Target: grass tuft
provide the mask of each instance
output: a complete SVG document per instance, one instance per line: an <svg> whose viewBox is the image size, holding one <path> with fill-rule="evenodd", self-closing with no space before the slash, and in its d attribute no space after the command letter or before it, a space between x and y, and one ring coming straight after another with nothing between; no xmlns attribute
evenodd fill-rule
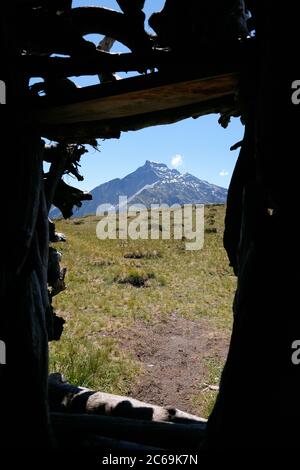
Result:
<svg viewBox="0 0 300 470"><path fill-rule="evenodd" d="M116 276L114 280L114 281L119 283L120 284L130 284L135 287L144 287L149 286L149 282L151 279L155 279L156 276L154 272L141 272L137 270L131 270L127 274L123 275L121 274Z"/></svg>
<svg viewBox="0 0 300 470"><path fill-rule="evenodd" d="M127 259L155 259L160 258L163 256L162 255L159 251L155 250L151 251L135 251L129 252L124 254L124 258Z"/></svg>

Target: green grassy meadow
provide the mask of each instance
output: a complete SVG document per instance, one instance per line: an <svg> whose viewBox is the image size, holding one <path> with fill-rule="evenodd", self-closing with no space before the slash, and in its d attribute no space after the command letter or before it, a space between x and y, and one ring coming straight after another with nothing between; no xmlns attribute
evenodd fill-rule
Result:
<svg viewBox="0 0 300 470"><path fill-rule="evenodd" d="M171 315L198 321L207 318L208 330L219 332L229 337L232 320L232 303L236 282L222 245L223 230L225 206L206 206L205 211L205 247L199 251L185 251L185 240L99 240L96 236L96 226L99 219L95 216L56 222L56 229L66 234L67 242L54 245L62 254L62 266L68 268L66 279L68 289L53 299L56 312L67 320L62 338L59 342L50 343L50 370L62 372L69 381L79 385L119 394L129 394L134 387L134 383L143 376L143 366L130 349L119 343L118 338L119 333L126 331L128 335L142 324L150 328L153 323L166 322ZM202 394L200 384L198 393L191 397L194 409L203 415L208 415L215 397L215 393ZM207 382L218 384L222 364L211 350L206 365Z"/></svg>

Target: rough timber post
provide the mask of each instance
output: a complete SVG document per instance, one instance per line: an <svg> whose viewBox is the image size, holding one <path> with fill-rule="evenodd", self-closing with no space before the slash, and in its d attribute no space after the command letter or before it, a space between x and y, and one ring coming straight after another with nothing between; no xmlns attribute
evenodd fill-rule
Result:
<svg viewBox="0 0 300 470"><path fill-rule="evenodd" d="M1 295L0 338L6 345L6 365L0 365L0 400L1 434L0 448L48 448L51 444L49 418L47 404L48 346L45 317L48 304L47 285L48 239L48 223L42 176L42 146L40 137L23 102L27 85L17 66L17 51L14 44L14 39L17 35L14 20L17 14L18 2L11 4L7 2L1 6L0 32L1 54L1 79L6 83L7 103L0 106L1 120L0 132L1 150L1 169L2 233L1 274L0 289ZM16 405L22 395L22 406Z"/></svg>
<svg viewBox="0 0 300 470"><path fill-rule="evenodd" d="M299 447L299 416L300 366L292 362L293 342L300 339L300 323L298 301L298 289L295 270L299 263L297 230L293 221L299 216L292 201L297 201L297 162L300 108L293 105L291 101L293 80L299 79L296 60L285 52L294 50L299 41L299 5L291 7L266 1L250 2L255 9L258 23L257 32L258 48L257 57L250 67L256 68L254 81L246 85L253 106L249 117L253 128L252 135L245 140L242 152L250 150L254 175L244 182L240 246L238 256L238 287L234 307L234 324L229 354L222 378L219 397L208 423L208 446L229 449L242 448L255 449ZM286 29L284 34L279 33L283 24Z"/></svg>

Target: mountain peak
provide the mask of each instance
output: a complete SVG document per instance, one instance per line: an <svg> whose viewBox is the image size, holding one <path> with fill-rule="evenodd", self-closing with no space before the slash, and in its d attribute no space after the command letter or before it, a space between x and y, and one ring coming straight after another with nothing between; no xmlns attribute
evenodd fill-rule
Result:
<svg viewBox="0 0 300 470"><path fill-rule="evenodd" d="M143 166L154 168L168 168L166 164L154 161L146 160L145 165Z"/></svg>
<svg viewBox="0 0 300 470"><path fill-rule="evenodd" d="M169 180L177 177L177 178L181 176L181 174L178 170L170 168L165 164L163 163L146 160L146 161L143 167L141 167L142 169L147 171L148 170L156 175L157 178L162 179L169 179Z"/></svg>
<svg viewBox="0 0 300 470"><path fill-rule="evenodd" d="M176 169L169 168L166 164L152 161L146 160L145 164L133 172L121 179L116 178L95 188L91 191L93 197L93 201L85 201L80 209L74 211L75 216L83 216L89 214L95 214L98 206L101 204L109 204L113 206L118 207L120 196L127 196L129 204L144 204L147 208L154 204L166 204L170 205L175 204L222 204L226 202L227 194L227 190L202 180L188 173L182 174ZM56 209L52 216L58 216L58 210Z"/></svg>

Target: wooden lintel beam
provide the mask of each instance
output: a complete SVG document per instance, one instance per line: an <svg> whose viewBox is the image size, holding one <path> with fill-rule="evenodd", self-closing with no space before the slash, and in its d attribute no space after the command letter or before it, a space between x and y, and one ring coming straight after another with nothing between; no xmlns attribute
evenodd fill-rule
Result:
<svg viewBox="0 0 300 470"><path fill-rule="evenodd" d="M201 106L207 101L233 95L239 80L235 74L225 74L218 76L186 80L178 82L163 78L159 80L155 77L137 77L129 83L133 85L125 91L122 82L114 83L111 88L106 88L101 86L90 87L90 89L78 95L78 101L54 106L47 106L36 111L36 120L44 126L55 125L54 126L81 123L87 123L105 121L116 119L129 119L135 116L141 116L147 114L164 112L189 106ZM111 89L112 94L106 92Z"/></svg>
<svg viewBox="0 0 300 470"><path fill-rule="evenodd" d="M133 116L125 118L116 119L105 121L98 121L75 124L42 126L41 132L43 136L55 141L64 141L68 143L89 143L92 138L106 139L119 138L121 132L133 131L137 131L148 127L173 124L182 120L189 118L198 118L205 115L225 112L234 109L235 104L233 94L220 98L206 101L205 103L186 106L179 108Z"/></svg>

